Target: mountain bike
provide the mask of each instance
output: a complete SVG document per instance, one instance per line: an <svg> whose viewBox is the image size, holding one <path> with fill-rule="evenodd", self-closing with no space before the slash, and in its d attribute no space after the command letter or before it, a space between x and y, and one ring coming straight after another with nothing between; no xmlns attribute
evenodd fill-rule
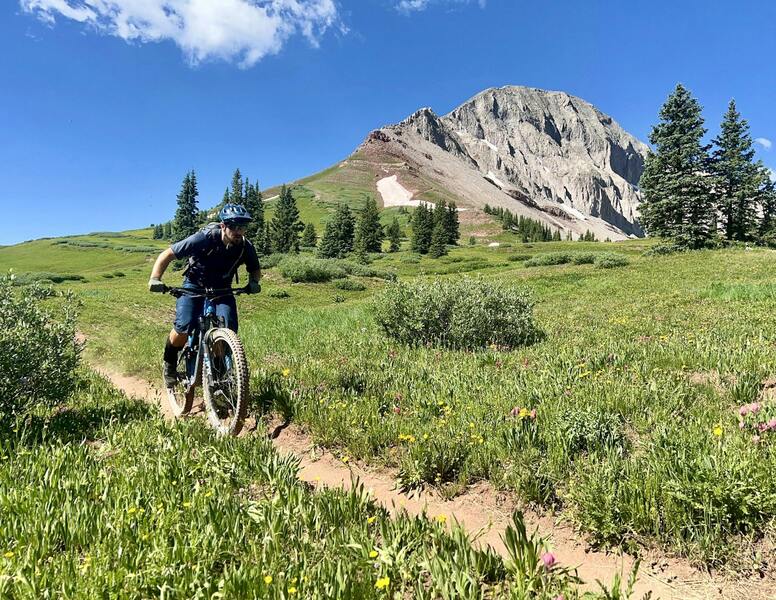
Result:
<svg viewBox="0 0 776 600"><path fill-rule="evenodd" d="M179 354L177 369L179 382L173 389L167 388L167 399L174 415L180 417L189 414L192 408L197 386L202 385L205 408L209 421L220 435L236 435L241 431L246 414L249 391L249 370L242 343L235 332L225 327L224 318L216 315L214 300L221 297L246 293L247 289L182 288L168 287L164 291L177 298L184 295L205 298L202 315L198 318L195 329L190 334L186 344Z"/></svg>

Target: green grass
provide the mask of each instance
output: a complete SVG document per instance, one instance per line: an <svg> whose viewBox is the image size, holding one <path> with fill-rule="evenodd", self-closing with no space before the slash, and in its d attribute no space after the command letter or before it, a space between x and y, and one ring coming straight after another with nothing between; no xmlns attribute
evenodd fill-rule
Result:
<svg viewBox="0 0 776 600"><path fill-rule="evenodd" d="M318 443L361 460L398 467L405 486L431 485L452 496L475 480L486 479L529 502L561 512L600 545L657 545L707 565L751 565L759 538L773 540L776 509L776 433L767 432L754 444L751 430L738 430L737 406L776 373L776 321L772 318L775 282L770 251L734 249L642 257L653 241L636 240L617 244L566 242L518 244L508 247L462 246L440 261L403 252L382 257L372 266L397 272L400 279L436 276L454 278L464 272L527 286L537 295L536 319L548 338L532 347L511 351L458 352L403 346L386 339L368 310L368 301L384 282L359 276L367 290L343 293L334 283L292 284L274 268L266 272L261 296L240 298L240 333L249 354L256 408L267 400L305 427ZM173 312L173 300L145 292L150 265L137 256L101 249L72 252L47 241L0 249L0 269L61 270L87 275L88 283L71 284L84 303L81 326L90 337L89 354L130 372L157 379L162 346ZM527 268L509 256L531 257L549 252L600 252L613 250L629 258L628 266L599 270L589 263ZM776 404L766 399L761 418L776 418ZM127 277L107 279L88 275L123 270ZM134 261L130 266L108 264L117 258Z"/></svg>
<svg viewBox="0 0 776 600"><path fill-rule="evenodd" d="M193 598L383 598L388 597L447 598L522 597L521 590L534 589L537 598L578 597L575 576L564 568L545 569L539 557L545 542L527 535L518 515L505 538L513 558L505 561L490 550L477 550L457 526L448 533L442 523L400 513L394 517L373 502L360 486L351 491L327 490L315 492L298 478L299 466L295 458L279 456L265 437L217 438L201 419L167 424L152 405L126 398L97 376L84 372L73 398L52 411L38 411L1 430L0 459L0 596L7 598Z"/></svg>

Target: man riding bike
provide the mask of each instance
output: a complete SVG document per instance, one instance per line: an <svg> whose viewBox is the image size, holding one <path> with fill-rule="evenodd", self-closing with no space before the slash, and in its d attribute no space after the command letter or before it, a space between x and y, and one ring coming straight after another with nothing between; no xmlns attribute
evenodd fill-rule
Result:
<svg viewBox="0 0 776 600"><path fill-rule="evenodd" d="M260 289L260 266L255 248L244 235L252 217L242 205L226 204L219 213L220 224L213 224L174 244L159 255L154 264L148 286L151 292L164 292L166 288L161 279L169 264L176 258L189 258L189 263L184 273L184 289L210 288L221 289L230 287L240 265L245 264L249 275L247 293L258 293ZM196 320L202 313L204 298L200 296L183 296L177 298L175 322L164 347L163 375L166 387L173 389L178 379L176 367L180 350L186 343L188 336L196 325ZM238 322L236 303L233 295L228 294L213 300L217 316L223 317L227 328L237 332Z"/></svg>

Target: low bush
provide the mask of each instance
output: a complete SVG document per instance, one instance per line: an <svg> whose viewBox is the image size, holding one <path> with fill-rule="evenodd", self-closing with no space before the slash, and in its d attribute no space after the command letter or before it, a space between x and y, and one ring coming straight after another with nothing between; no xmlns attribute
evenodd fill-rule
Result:
<svg viewBox="0 0 776 600"><path fill-rule="evenodd" d="M12 285L28 285L36 282L41 284L56 283L61 283L67 281L78 281L82 282L86 280L84 276L77 274L65 274L49 272L26 272L15 275L11 281Z"/></svg>
<svg viewBox="0 0 776 600"><path fill-rule="evenodd" d="M567 252L551 252L539 254L528 260L523 265L527 267L559 265L569 263L572 259L573 253Z"/></svg>
<svg viewBox="0 0 776 600"><path fill-rule="evenodd" d="M79 346L75 341L76 301L68 294L58 294L37 284L14 289L12 276L0 278L0 373L0 419L22 412L34 404L54 405L64 401L75 386L75 372L79 357ZM45 300L55 298L56 302L48 302L44 305ZM47 308L53 303L56 308Z"/></svg>
<svg viewBox="0 0 776 600"><path fill-rule="evenodd" d="M275 267L279 264L281 260L288 257L288 254L276 253L266 255L260 257L260 264L262 269L271 269Z"/></svg>
<svg viewBox="0 0 776 600"><path fill-rule="evenodd" d="M365 285L358 281L351 279L342 279L334 282L334 287L342 290L349 291L362 291L367 289Z"/></svg>
<svg viewBox="0 0 776 600"><path fill-rule="evenodd" d="M627 257L621 254L609 252L605 252L597 255L595 258L594 265L597 268L601 268L605 269L626 266L630 263Z"/></svg>
<svg viewBox="0 0 776 600"><path fill-rule="evenodd" d="M312 283L327 282L333 279L340 279L346 277L348 272L339 261L332 259L320 259L302 256L285 256L278 264L278 269L283 277L296 283L303 282Z"/></svg>
<svg viewBox="0 0 776 600"><path fill-rule="evenodd" d="M378 269L371 266L350 261L335 261L345 269L348 274L361 277L371 277L391 281L395 281L397 276L395 272L382 269Z"/></svg>
<svg viewBox="0 0 776 600"><path fill-rule="evenodd" d="M592 264L596 261L597 254L593 252L575 252L571 258L571 262L576 265L587 264Z"/></svg>
<svg viewBox="0 0 776 600"><path fill-rule="evenodd" d="M512 254L507 257L508 262L520 262L525 261L531 259L531 255L529 254L525 254L520 253L516 254Z"/></svg>
<svg viewBox="0 0 776 600"><path fill-rule="evenodd" d="M284 290L274 290L267 293L267 296L273 298L277 298L281 299L290 297L290 293L288 291Z"/></svg>
<svg viewBox="0 0 776 600"><path fill-rule="evenodd" d="M680 248L672 244L659 244L645 251L642 255L646 257L655 256L663 256L673 254L682 250Z"/></svg>
<svg viewBox="0 0 776 600"><path fill-rule="evenodd" d="M500 283L465 277L454 281L440 279L409 283L397 283L387 287L372 300L372 309L377 321L390 337L411 345L430 344L457 349L475 349L494 344L500 347L509 348L532 343L543 336L533 319L533 299L527 290L508 286Z"/></svg>

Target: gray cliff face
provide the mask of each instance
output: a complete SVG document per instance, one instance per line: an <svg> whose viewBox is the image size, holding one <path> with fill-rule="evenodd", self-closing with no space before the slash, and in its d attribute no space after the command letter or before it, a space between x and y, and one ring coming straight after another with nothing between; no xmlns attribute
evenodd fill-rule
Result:
<svg viewBox="0 0 776 600"><path fill-rule="evenodd" d="M485 90L441 118L428 109L422 109L391 129L422 138L479 171L486 179L513 197L525 198L547 210L572 217L590 216L599 218L627 234L644 235L637 221L640 196L637 186L648 150L647 146L623 130L616 122L585 101L562 92L553 92L523 87L510 86Z"/></svg>

